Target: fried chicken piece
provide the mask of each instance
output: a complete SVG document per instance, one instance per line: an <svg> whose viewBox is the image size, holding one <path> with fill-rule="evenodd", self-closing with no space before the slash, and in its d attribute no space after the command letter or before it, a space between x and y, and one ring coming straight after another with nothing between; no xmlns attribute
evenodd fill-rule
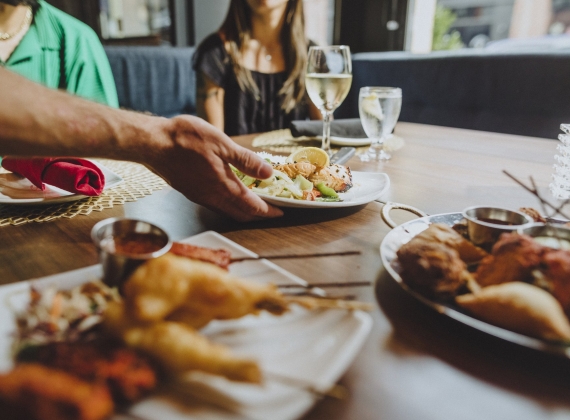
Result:
<svg viewBox="0 0 570 420"><path fill-rule="evenodd" d="M189 326L180 323L168 321L161 321L153 323L141 323L129 317L123 304L117 302L109 306L104 324L106 329L115 336L123 340L126 344L147 354L155 359L164 368L171 373L180 374L192 370L197 370L220 375L232 380L259 383L261 379L261 372L256 362L251 360L235 357L227 347L213 343Z"/></svg>
<svg viewBox="0 0 570 420"><path fill-rule="evenodd" d="M430 225L427 229L414 237L414 240L419 240L432 241L443 244L458 251L460 257L465 263L470 264L478 262L488 255L486 251L476 246L462 236L450 226L443 224L435 223Z"/></svg>
<svg viewBox="0 0 570 420"><path fill-rule="evenodd" d="M545 248L538 243L531 237L527 235L520 235L516 233L503 233L492 249L492 254L484 258L477 270L475 276L479 284L484 287L486 286L514 281L532 282L533 278L532 271L539 266Z"/></svg>
<svg viewBox="0 0 570 420"><path fill-rule="evenodd" d="M457 250L438 242L414 238L398 250L397 254L402 270L401 275L404 283L426 296L433 298L448 299L457 295L461 288L473 282L473 278L466 268L466 264L462 261Z"/></svg>
<svg viewBox="0 0 570 420"><path fill-rule="evenodd" d="M107 388L103 385L91 384L64 372L42 366L38 364L22 364L6 374L0 376L0 411L3 420L104 420L113 412L113 402Z"/></svg>
<svg viewBox="0 0 570 420"><path fill-rule="evenodd" d="M546 219L541 215L539 211L533 208L529 208L523 207L519 209L519 211L529 216L536 222L542 223L546 223Z"/></svg>
<svg viewBox="0 0 570 420"><path fill-rule="evenodd" d="M146 358L116 342L108 340L98 340L87 342L65 343L55 343L34 348L32 352L27 352L18 355L18 360L32 361L40 363L48 367L64 371L90 382L103 382L107 384L114 400L120 403L136 401L154 389L157 383L156 373Z"/></svg>
<svg viewBox="0 0 570 420"><path fill-rule="evenodd" d="M566 314L570 317L570 252L563 250L555 250L549 249L545 252L543 260L547 268L542 272L550 284L550 290L553 295L561 304Z"/></svg>
<svg viewBox="0 0 570 420"><path fill-rule="evenodd" d="M238 279L215 265L167 254L159 258L148 261L137 269L124 285L124 296L128 311L134 319L147 322L169 319L183 322L195 328L201 327L212 319L230 319L239 318L248 314L258 314L262 309L278 315L288 310L288 301L274 285L265 285Z"/></svg>
<svg viewBox="0 0 570 420"><path fill-rule="evenodd" d="M224 249L214 249L196 246L184 243L174 242L170 251L172 253L176 255L186 257L188 258L212 263L222 268L227 270L229 265L231 262L231 256L230 252Z"/></svg>

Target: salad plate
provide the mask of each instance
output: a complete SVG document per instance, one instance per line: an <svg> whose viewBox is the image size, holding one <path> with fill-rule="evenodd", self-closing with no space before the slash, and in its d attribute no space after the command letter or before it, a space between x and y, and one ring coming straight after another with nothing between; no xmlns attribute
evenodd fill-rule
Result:
<svg viewBox="0 0 570 420"><path fill-rule="evenodd" d="M85 198L88 196L72 193L64 190L47 184L45 190L41 190L33 185L29 180L23 177L7 171L0 170L0 204L21 205L49 205L70 202ZM105 185L104 190L115 187L123 182L122 178L108 168L97 161L91 160L91 162L97 165L101 170L105 178Z"/></svg>
<svg viewBox="0 0 570 420"><path fill-rule="evenodd" d="M264 375L264 383L260 385L232 382L222 377L196 372L186 374L176 390L177 399L173 397L174 390L167 388L159 394L155 394L131 406L128 410L127 418L174 420L262 419L283 420L299 418L309 410L318 399L314 392L309 392L308 388L325 391L335 384L351 364L370 332L372 320L369 314L358 311L330 310L308 310L295 306L292 310L280 316L264 314L227 321L214 321L200 331L214 342L228 346L234 354L257 360ZM101 277L100 264L85 268L29 281L0 286L0 372L12 368L11 343L15 327L14 312L25 308L29 298L30 284L39 289L55 285L64 290ZM306 281L268 261L262 259L230 264L230 273L252 281L280 284L292 283L306 285ZM181 241L199 246L228 249L235 258L257 255L250 251L214 232L205 232ZM126 418L118 414L115 419Z"/></svg>
<svg viewBox="0 0 570 420"><path fill-rule="evenodd" d="M357 206L369 203L379 198L388 191L390 184L390 180L387 174L383 173L365 172L352 171L352 177L353 187L345 193L338 194L342 201L334 202L325 202L301 200L271 196L259 193L258 194L263 200L278 207L301 208L335 208Z"/></svg>

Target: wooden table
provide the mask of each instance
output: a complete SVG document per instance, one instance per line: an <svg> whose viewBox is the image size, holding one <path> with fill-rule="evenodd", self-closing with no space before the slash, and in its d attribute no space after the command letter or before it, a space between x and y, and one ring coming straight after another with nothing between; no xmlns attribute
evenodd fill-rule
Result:
<svg viewBox="0 0 570 420"><path fill-rule="evenodd" d="M570 363L563 359L553 358L492 338L438 315L408 296L386 274L380 261L379 246L389 229L380 218L381 202L374 202L362 207L325 211L288 210L282 219L241 225L190 203L173 189L165 189L141 200L88 216L42 224L0 228L0 283L8 283L79 268L96 263L96 255L89 236L90 228L101 219L122 215L147 219L164 227L176 240L207 230L214 230L257 253L288 253L360 250L363 255L298 261L276 261L282 267L312 282L341 281L372 281L376 287L344 289L346 293L355 293L362 300L379 304L373 312L374 326L369 339L341 382L350 391L350 397L342 401L327 399L318 403L306 418L311 419L455 420L462 419L570 419ZM399 123L395 133L405 139L407 146L395 153L391 161L381 164L364 164L353 158L348 164L354 170L387 172L392 180L391 190L381 199L411 204L430 214L459 211L468 206L486 204L517 208L521 206L538 207L536 199L500 172L505 169L525 180L531 174L546 195L557 141L405 123ZM400 223L413 217L404 213L393 215ZM253 136L235 138L241 144L248 146Z"/></svg>

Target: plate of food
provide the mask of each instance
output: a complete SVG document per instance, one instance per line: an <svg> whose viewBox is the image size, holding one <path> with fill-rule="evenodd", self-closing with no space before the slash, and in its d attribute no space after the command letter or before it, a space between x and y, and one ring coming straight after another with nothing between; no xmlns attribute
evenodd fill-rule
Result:
<svg viewBox="0 0 570 420"><path fill-rule="evenodd" d="M28 179L0 168L0 204L21 205L49 205L70 202L86 198L87 196L66 191L60 188L45 183L45 189L42 190L33 185ZM100 168L105 178L105 185L104 190L115 187L123 182L122 178L107 167L96 161L91 161Z"/></svg>
<svg viewBox="0 0 570 420"><path fill-rule="evenodd" d="M520 230L506 222L495 225L482 218L479 223L486 228L492 226L506 230L491 242L473 244L464 211L422 217L395 227L384 239L380 248L383 265L397 283L407 292L423 303L440 313L464 324L499 338L530 348L570 358L570 280L570 251L552 248L552 242L558 243L560 234L556 229L564 229L564 236L570 238L570 230L563 228L548 228L546 234L544 228L526 223Z"/></svg>
<svg viewBox="0 0 570 420"><path fill-rule="evenodd" d="M253 178L245 175L234 168L234 173L241 179L244 184L264 200L279 207L310 208L332 208L358 206L366 204L379 198L389 190L390 180L387 174L381 173L351 171L347 166L335 164L331 165L328 154L321 149L314 147L305 147L293 153L287 157L276 156L266 153L259 153L274 166L274 173L269 179L263 180Z"/></svg>
<svg viewBox="0 0 570 420"><path fill-rule="evenodd" d="M181 241L171 253L145 263L124 283L121 294L98 281L103 272L99 265L43 278L0 287L0 371L0 407L30 412L28 419L56 418L60 420L83 418L85 412L94 420L107 418L114 410L116 418L173 419L293 419L302 416L321 397L334 391L335 384L355 358L369 333L372 323L371 316L357 308L357 302L302 296L280 291L279 285L306 287L308 283L263 258L231 263L234 258L255 257L254 253L213 232L206 232Z"/></svg>

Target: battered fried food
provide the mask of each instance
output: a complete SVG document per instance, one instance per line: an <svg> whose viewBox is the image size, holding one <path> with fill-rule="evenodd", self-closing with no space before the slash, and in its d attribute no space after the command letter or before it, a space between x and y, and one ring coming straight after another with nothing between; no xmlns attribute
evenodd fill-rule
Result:
<svg viewBox="0 0 570 420"><path fill-rule="evenodd" d="M527 235L520 235L516 233L504 233L500 237L496 244L492 247L492 255L484 258L478 268L475 276L479 284L484 287L485 286L515 281L532 282L533 278L532 271L538 267L541 261L545 248L538 243L531 237Z"/></svg>
<svg viewBox="0 0 570 420"><path fill-rule="evenodd" d="M120 403L133 402L143 397L156 387L157 379L155 371L147 359L117 342L102 339L88 342L62 343L56 343L34 348L18 355L18 360L33 361L49 367L64 371L90 382L106 383L115 401Z"/></svg>
<svg viewBox="0 0 570 420"><path fill-rule="evenodd" d="M214 249L196 246L189 244L174 242L170 251L173 254L193 259L212 263L222 268L227 270L229 265L231 262L231 256L230 252L224 249Z"/></svg>
<svg viewBox="0 0 570 420"><path fill-rule="evenodd" d="M61 371L47 368L38 364L21 364L7 374L0 375L0 411L2 419L9 420L104 420L113 413L113 403L107 388L103 385L91 384Z"/></svg>
<svg viewBox="0 0 570 420"><path fill-rule="evenodd" d="M544 276L550 285L550 291L562 306L566 314L570 317L570 252L562 250L553 250L549 249L545 252L543 260L546 267L543 271Z"/></svg>
<svg viewBox="0 0 570 420"><path fill-rule="evenodd" d="M129 317L123 303L114 303L108 307L104 326L111 334L123 340L126 344L147 354L153 358L170 373L182 374L188 371L197 370L224 376L232 380L259 383L261 379L261 372L256 362L251 360L236 357L232 355L230 350L224 346L212 343L192 328L180 323L168 321L161 321L150 323L142 323Z"/></svg>
<svg viewBox="0 0 570 420"><path fill-rule="evenodd" d="M234 319L250 314L258 314L262 309L278 315L288 310L288 302L275 286L259 284L238 279L215 265L167 254L159 258L151 260L137 269L124 285L124 296L129 314L136 320L149 322L167 319L181 321L195 328L200 328L212 319Z"/></svg>
<svg viewBox="0 0 570 420"><path fill-rule="evenodd" d="M539 211L533 208L532 208L523 207L519 209L519 211L529 216L536 222L542 223L546 223L546 219L541 215Z"/></svg>
<svg viewBox="0 0 570 420"><path fill-rule="evenodd" d="M441 243L414 238L398 250L397 255L402 268L401 276L405 283L425 296L442 299L449 299L458 294L461 288L474 281L467 269L456 250Z"/></svg>
<svg viewBox="0 0 570 420"><path fill-rule="evenodd" d="M430 225L428 229L415 236L413 240L419 240L432 241L443 244L454 249L458 252L461 259L467 264L475 263L481 260L488 255L486 251L478 247L463 237L455 230L446 224L435 223Z"/></svg>
<svg viewBox="0 0 570 420"><path fill-rule="evenodd" d="M520 282L512 282L485 287L479 293L458 296L455 301L461 306L467 309L477 317L492 324L517 332L534 337L552 340L560 340L565 341L570 340L570 324L557 300L547 292L535 286Z"/></svg>

